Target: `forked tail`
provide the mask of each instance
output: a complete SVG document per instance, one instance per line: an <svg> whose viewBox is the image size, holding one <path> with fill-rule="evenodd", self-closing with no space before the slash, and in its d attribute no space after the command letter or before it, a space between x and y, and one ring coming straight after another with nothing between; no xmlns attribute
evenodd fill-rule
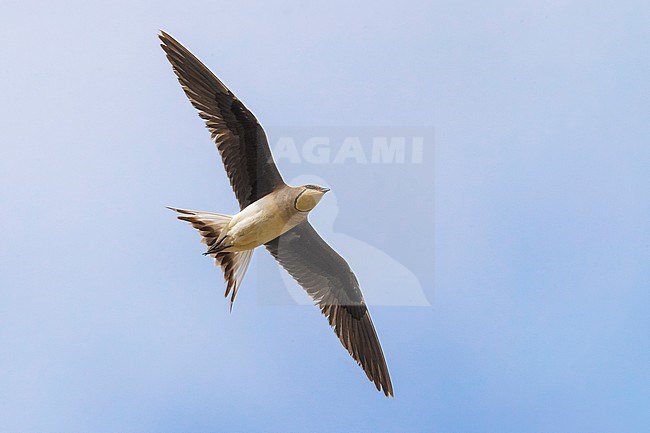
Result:
<svg viewBox="0 0 650 433"><path fill-rule="evenodd" d="M227 283L225 297L230 296L230 309L232 312L232 307L238 290L249 265L254 250L247 250L239 252L225 252L219 250L219 246L225 235L223 231L233 217L228 215L215 213L179 209L170 207L169 209L179 213L178 219L189 222L202 235L202 242L209 248L205 255L209 255L215 259L215 264L220 266L224 274L224 278Z"/></svg>

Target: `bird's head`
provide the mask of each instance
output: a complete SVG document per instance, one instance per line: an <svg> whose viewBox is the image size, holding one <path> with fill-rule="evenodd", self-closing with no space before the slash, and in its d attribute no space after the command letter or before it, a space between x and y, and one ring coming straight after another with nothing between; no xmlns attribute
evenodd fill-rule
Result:
<svg viewBox="0 0 650 433"><path fill-rule="evenodd" d="M295 209L301 212L310 212L319 202L325 193L326 193L331 189L309 184L308 185L304 185L297 188L298 193L295 199L294 204Z"/></svg>

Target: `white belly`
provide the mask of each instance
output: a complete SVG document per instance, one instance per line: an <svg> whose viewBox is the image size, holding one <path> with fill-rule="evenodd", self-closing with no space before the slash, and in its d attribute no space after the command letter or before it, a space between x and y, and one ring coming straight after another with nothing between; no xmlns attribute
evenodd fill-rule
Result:
<svg viewBox="0 0 650 433"><path fill-rule="evenodd" d="M230 252L253 249L266 243L274 239L294 227L305 219L307 215L295 214L290 217L278 207L270 196L267 196L250 205L232 218L226 229L225 245L231 246L223 251Z"/></svg>

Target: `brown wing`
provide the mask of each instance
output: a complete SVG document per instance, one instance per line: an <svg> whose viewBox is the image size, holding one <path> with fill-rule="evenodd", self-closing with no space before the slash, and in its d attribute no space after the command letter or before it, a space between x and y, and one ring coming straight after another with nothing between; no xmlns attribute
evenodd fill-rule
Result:
<svg viewBox="0 0 650 433"><path fill-rule="evenodd" d="M378 390L382 389L386 396L393 396L393 389L381 346L359 287L358 281L345 260L328 245L308 222L304 222L265 245L274 257L307 292L318 305L343 345L362 368Z"/></svg>
<svg viewBox="0 0 650 433"><path fill-rule="evenodd" d="M161 46L165 52L182 87L193 106L198 110L201 118L205 120L220 153L232 187L242 209L271 192L284 182L273 160L264 131L254 116L237 98L209 69L184 47L168 34L161 32L160 38L162 42Z"/></svg>

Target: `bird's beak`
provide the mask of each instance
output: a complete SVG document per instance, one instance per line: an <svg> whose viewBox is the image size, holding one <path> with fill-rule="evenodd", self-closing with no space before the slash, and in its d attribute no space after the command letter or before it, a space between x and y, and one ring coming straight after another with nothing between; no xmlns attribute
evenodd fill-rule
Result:
<svg viewBox="0 0 650 433"><path fill-rule="evenodd" d="M330 191L330 189L328 188L321 188L321 191L324 193L326 193Z"/></svg>

